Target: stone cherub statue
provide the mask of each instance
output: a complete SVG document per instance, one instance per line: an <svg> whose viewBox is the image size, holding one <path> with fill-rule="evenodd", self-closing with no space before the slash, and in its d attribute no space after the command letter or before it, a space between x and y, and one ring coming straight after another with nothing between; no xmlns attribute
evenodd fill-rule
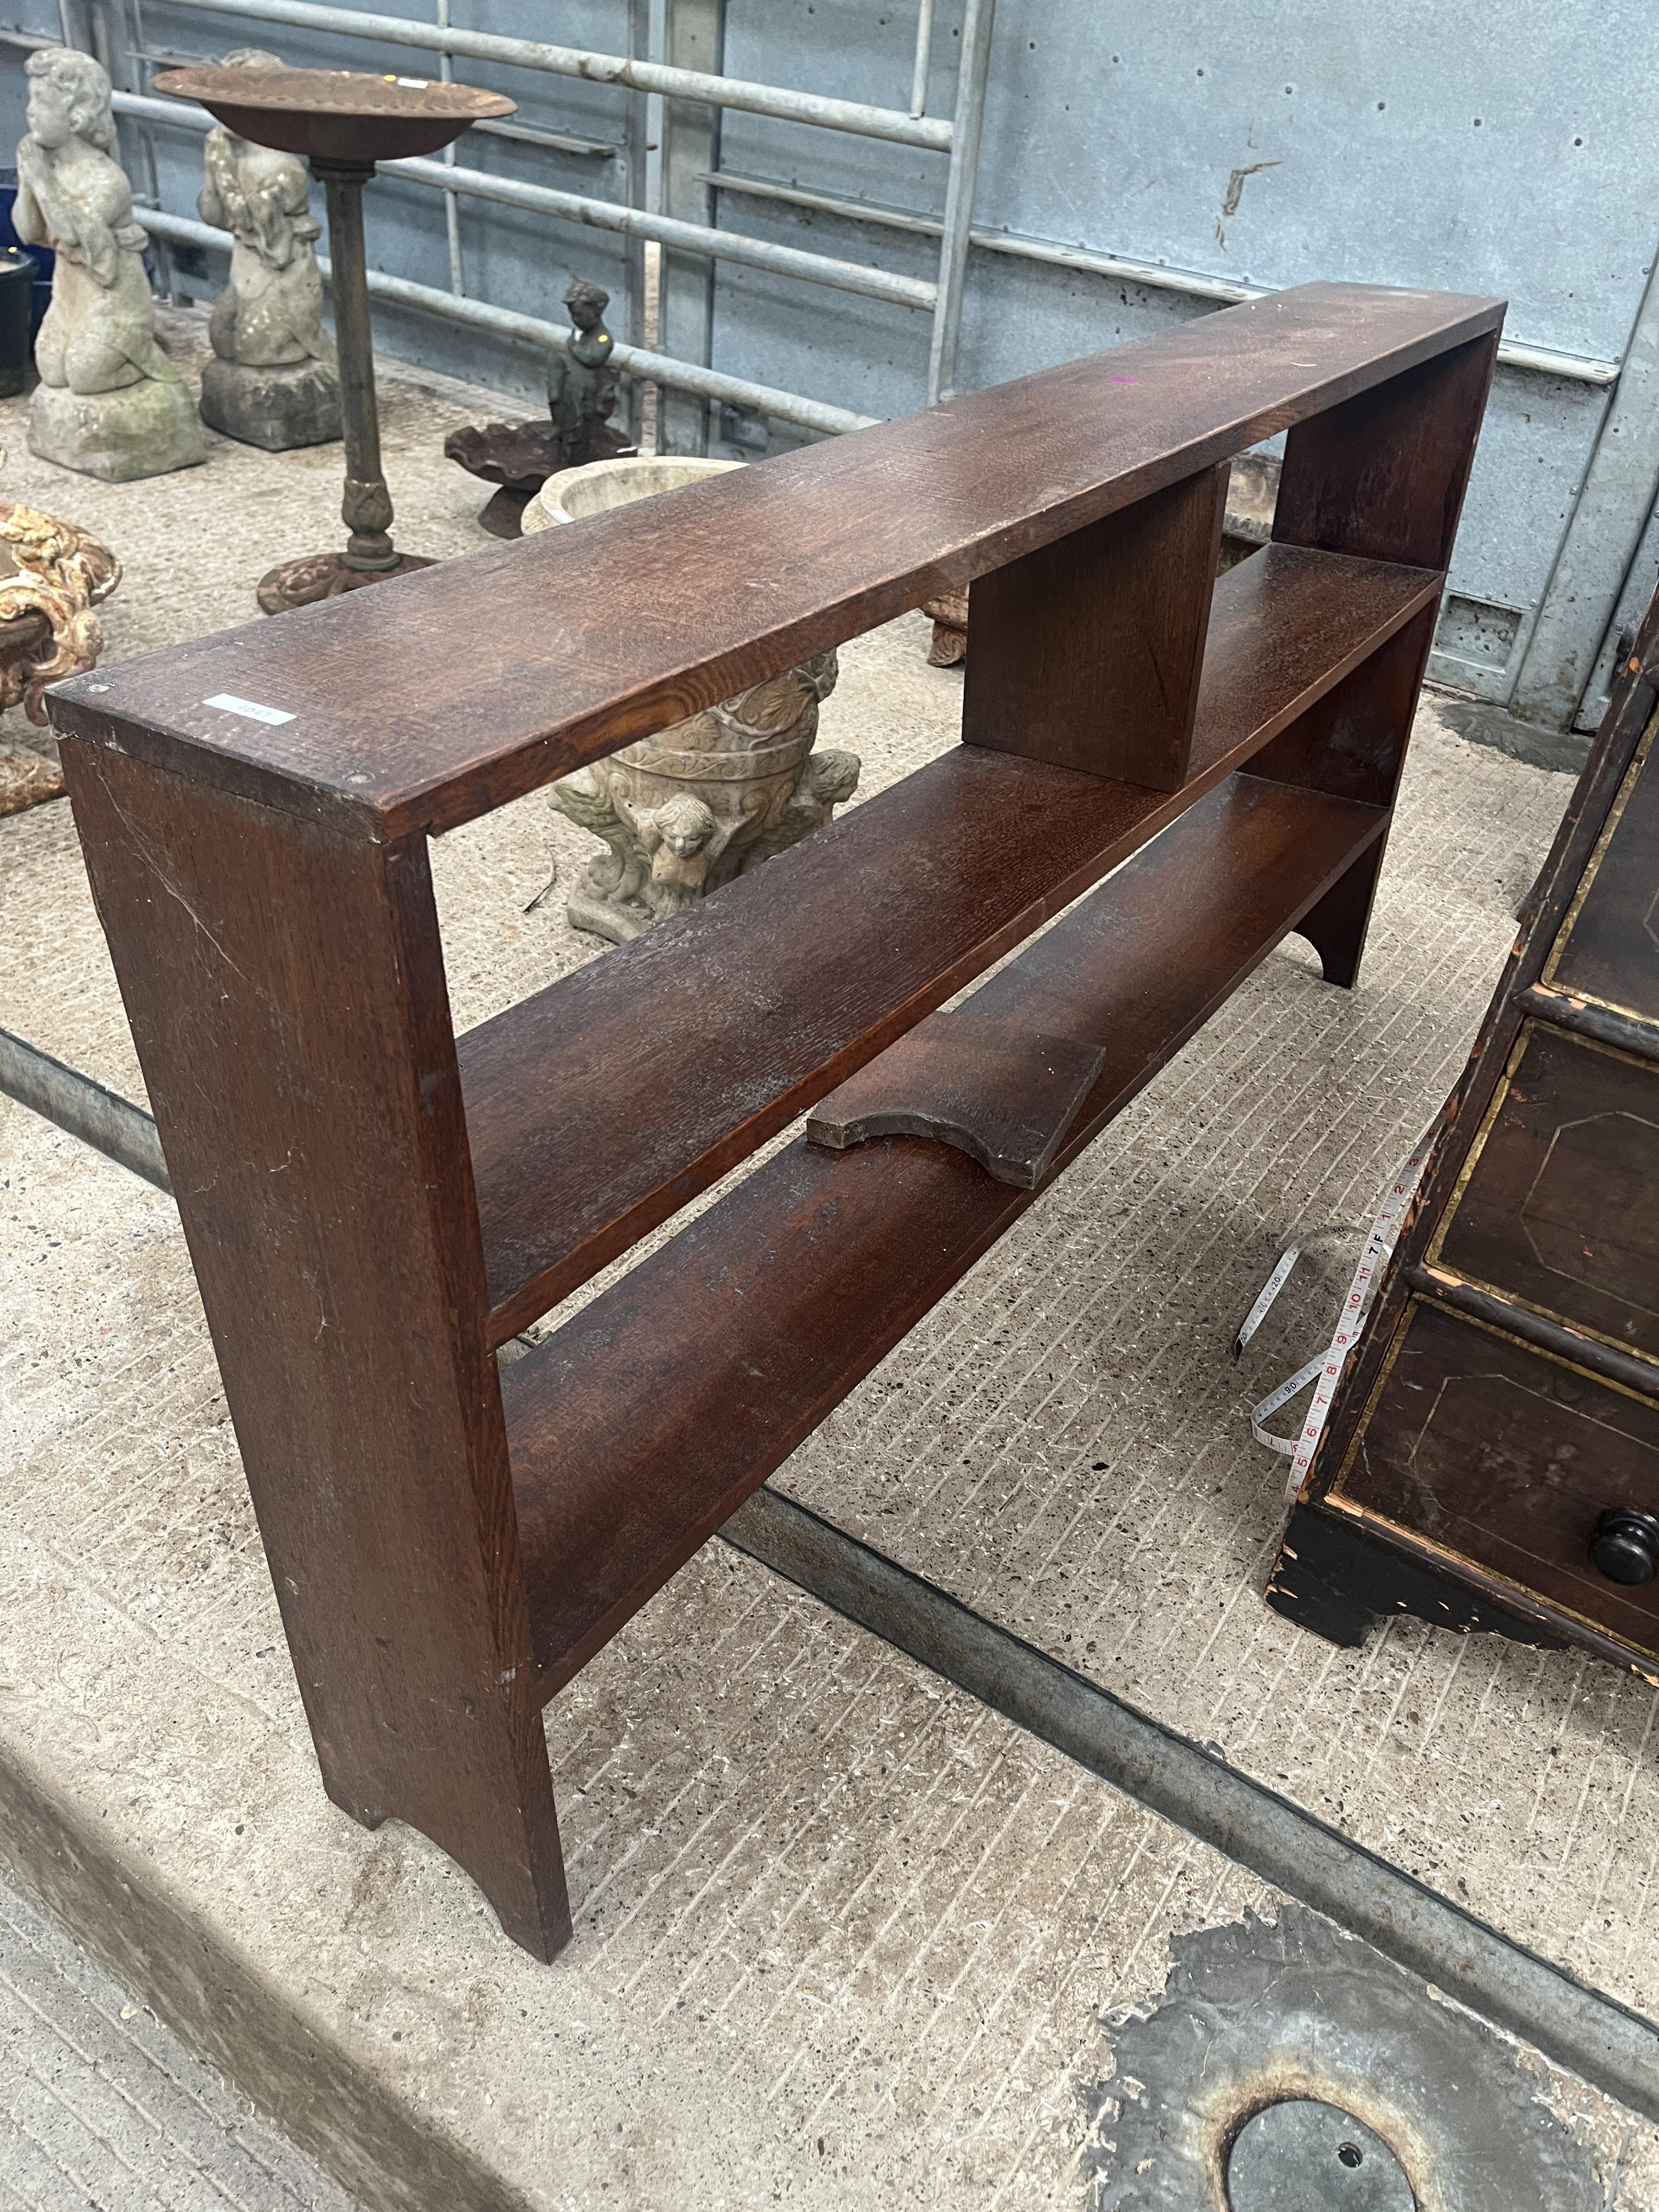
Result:
<svg viewBox="0 0 1659 2212"><path fill-rule="evenodd" d="M574 325L570 339L554 356L550 368L549 419L515 425L496 422L460 429L446 439L445 454L474 474L501 487L482 512L479 520L494 535L513 538L521 534L524 507L550 477L567 469L617 457L635 449L608 421L617 399L617 378L610 362L616 342L602 321L610 295L598 285L577 277L562 295Z"/></svg>
<svg viewBox="0 0 1659 2212"><path fill-rule="evenodd" d="M13 221L22 242L52 246L57 255L52 301L36 341L35 359L41 380L31 404L27 441L35 454L77 471L119 483L204 461L207 451L189 392L155 339L153 302L142 256L146 234L134 221L131 186L110 151L116 137L108 76L93 58L68 48L46 48L29 53L28 131L17 148L18 185Z"/></svg>
<svg viewBox="0 0 1659 2212"><path fill-rule="evenodd" d="M343 434L334 343L322 328L323 287L313 248L321 228L310 211L310 179L298 157L250 143L219 124L204 141L204 182L197 204L202 220L234 235L229 283L213 309L210 327L214 356L204 372L200 411L203 421L233 437L273 452L329 441ZM280 58L254 47L228 52L224 64L267 71L283 68Z"/></svg>
<svg viewBox="0 0 1659 2212"><path fill-rule="evenodd" d="M760 865L826 823L856 787L861 764L857 755L836 749L814 752L820 701L835 687L838 667L833 649L554 783L549 794L556 810L607 843L610 852L590 861L566 908L572 925L622 945L696 903L708 892Z"/></svg>

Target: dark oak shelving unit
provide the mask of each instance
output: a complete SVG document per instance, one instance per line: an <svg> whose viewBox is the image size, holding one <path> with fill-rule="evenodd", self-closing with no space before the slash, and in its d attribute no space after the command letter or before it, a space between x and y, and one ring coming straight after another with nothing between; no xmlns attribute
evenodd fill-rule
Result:
<svg viewBox="0 0 1659 2212"><path fill-rule="evenodd" d="M475 1875L514 1938L545 1958L570 1932L540 1709L1036 1198L1291 929L1310 939L1334 983L1353 981L1503 316L1500 301L1313 285L697 487L587 531L557 532L61 687L52 702L86 855L174 1182L326 1788L359 1820L409 1820ZM962 746L674 921L455 1038L428 870L427 838L939 592L973 586ZM494 1350L811 1107L811 1128L501 1376ZM1227 458L1275 432L1288 432L1273 544L1215 581ZM454 635L500 639L496 669L447 653ZM950 1014L936 1009L1014 953Z"/></svg>

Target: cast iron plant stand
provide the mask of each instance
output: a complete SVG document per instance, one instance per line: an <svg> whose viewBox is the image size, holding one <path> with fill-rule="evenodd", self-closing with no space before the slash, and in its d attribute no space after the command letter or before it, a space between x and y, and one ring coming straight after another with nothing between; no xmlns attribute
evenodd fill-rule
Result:
<svg viewBox="0 0 1659 2212"><path fill-rule="evenodd" d="M394 510L381 465L362 205L362 188L380 161L439 151L476 121L513 112L516 103L504 96L457 84L362 74L281 68L198 67L168 71L155 79L155 89L198 101L232 131L258 144L302 155L324 186L326 199L346 462L342 515L349 533L345 550L310 553L281 563L261 578L257 594L261 609L271 615L432 565L429 557L398 552L390 533Z"/></svg>

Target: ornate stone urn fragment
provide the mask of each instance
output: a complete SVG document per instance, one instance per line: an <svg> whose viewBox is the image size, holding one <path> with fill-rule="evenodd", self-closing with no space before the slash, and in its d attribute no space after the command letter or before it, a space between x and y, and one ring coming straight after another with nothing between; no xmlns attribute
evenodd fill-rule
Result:
<svg viewBox="0 0 1659 2212"><path fill-rule="evenodd" d="M341 402L334 343L322 327L323 289L314 248L322 228L310 212L310 179L295 155L259 145L217 124L204 140L204 180L197 204L202 221L234 234L229 283L213 308L210 327L214 356L203 374L201 419L229 436L273 452L331 441L342 435ZM283 67L278 56L246 47L226 54L224 65L266 71Z"/></svg>
<svg viewBox="0 0 1659 2212"><path fill-rule="evenodd" d="M36 340L35 358L41 380L31 402L27 437L32 452L65 467L117 483L142 478L204 461L207 452L191 396L155 337L154 306L143 260L145 233L134 220L131 186L109 150L116 137L108 76L91 56L66 48L46 48L28 55L28 131L17 148L18 187L12 221L23 243L52 247L56 257L51 303Z"/></svg>
<svg viewBox="0 0 1659 2212"><path fill-rule="evenodd" d="M947 592L922 603L921 611L933 622L933 627L927 659L931 666L952 666L965 661L968 642L969 594L966 588Z"/></svg>
<svg viewBox="0 0 1659 2212"><path fill-rule="evenodd" d="M103 647L103 632L93 609L114 590L122 575L119 561L99 540L76 526L19 504L0 503L0 713L21 702L30 722L42 726L47 720L41 697L47 684L94 667ZM0 816L60 794L63 781L53 760L31 748L0 742Z"/></svg>
<svg viewBox="0 0 1659 2212"><path fill-rule="evenodd" d="M591 860L566 907L572 925L623 945L824 825L856 787L862 763L850 750L815 751L819 703L835 688L838 664L833 649L556 781L550 794L555 808L605 842L609 852ZM550 477L524 512L525 533L570 522L674 489L744 464L684 459L610 459Z"/></svg>

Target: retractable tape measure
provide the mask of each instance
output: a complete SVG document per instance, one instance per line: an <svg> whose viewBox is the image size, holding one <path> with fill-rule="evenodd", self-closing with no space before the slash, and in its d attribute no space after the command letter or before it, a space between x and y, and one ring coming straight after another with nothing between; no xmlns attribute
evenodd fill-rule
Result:
<svg viewBox="0 0 1659 2212"><path fill-rule="evenodd" d="M1441 1127L1439 1115L1391 1182L1372 1223L1329 1346L1254 1406L1248 1415L1256 1442L1292 1459L1285 1495L1294 1503L1309 1471L1344 1369L1364 1330L1376 1283L1395 1247L1405 1215ZM1307 1233L1284 1249L1240 1328L1232 1348L1236 1360L1258 1329L1303 1254L1322 1239L1358 1233L1358 1224L1329 1224ZM1316 1385L1300 1435L1289 1438L1266 1429L1264 1423L1311 1383Z"/></svg>

